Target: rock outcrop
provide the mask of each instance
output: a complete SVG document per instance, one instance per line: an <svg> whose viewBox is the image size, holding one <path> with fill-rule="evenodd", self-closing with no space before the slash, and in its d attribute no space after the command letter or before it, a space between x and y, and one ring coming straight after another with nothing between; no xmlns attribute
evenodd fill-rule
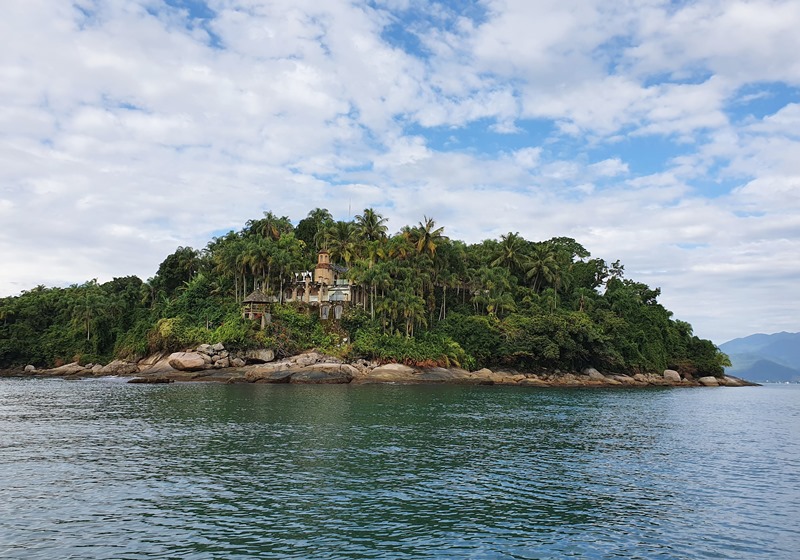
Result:
<svg viewBox="0 0 800 560"><path fill-rule="evenodd" d="M159 376L152 377L135 377L128 380L128 383L139 384L163 384L174 383L175 380L167 377Z"/></svg>
<svg viewBox="0 0 800 560"><path fill-rule="evenodd" d="M9 375L59 376L68 379L106 375L125 376L137 374L132 383L158 383L172 381L196 381L240 383L347 384L451 384L474 385L516 385L526 387L576 387L713 386L741 387L754 384L734 377L702 377L695 380L691 375L668 369L660 373L636 373L632 375L599 371L591 366L578 373L556 371L533 373L501 370L495 371L485 368L470 372L459 368L419 368L397 363L379 364L361 359L348 363L338 358L311 351L278 361L272 349L259 349L241 353L231 352L221 343L211 344L203 344L183 352L154 354L135 363L116 360L106 365L70 363L53 369L39 370L30 365L21 370L1 373Z"/></svg>
<svg viewBox="0 0 800 560"><path fill-rule="evenodd" d="M169 365L173 368L180 371L197 371L205 369L208 362L204 359L205 354L198 352L177 352L170 355L168 360Z"/></svg>
<svg viewBox="0 0 800 560"><path fill-rule="evenodd" d="M101 375L109 375L124 376L134 374L139 372L139 367L136 363L131 363L120 360L115 360L105 366L94 365L92 369L93 373Z"/></svg>
<svg viewBox="0 0 800 560"><path fill-rule="evenodd" d="M256 363L265 363L272 362L275 358L275 352L271 349L252 349L254 350L249 350L244 353L244 358L247 362Z"/></svg>

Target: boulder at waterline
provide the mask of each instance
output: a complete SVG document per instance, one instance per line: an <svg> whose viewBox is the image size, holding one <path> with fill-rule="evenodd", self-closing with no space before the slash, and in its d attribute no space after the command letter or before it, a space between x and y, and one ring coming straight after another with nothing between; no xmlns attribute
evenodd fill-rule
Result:
<svg viewBox="0 0 800 560"><path fill-rule="evenodd" d="M169 365L173 368L180 371L196 371L205 369L207 355L194 352L177 352L170 355L168 359Z"/></svg>
<svg viewBox="0 0 800 560"><path fill-rule="evenodd" d="M131 363L120 360L115 360L100 369L97 373L99 375L128 375L138 373L139 369L138 365L134 363Z"/></svg>
<svg viewBox="0 0 800 560"><path fill-rule="evenodd" d="M263 363L272 362L275 358L275 354L273 350L264 348L262 349L252 349L247 351L244 356L246 360L250 362Z"/></svg>
<svg viewBox="0 0 800 560"><path fill-rule="evenodd" d="M299 371L292 374L290 378L290 383L297 384L346 384L351 382L353 378L352 374L343 370L336 370L332 369L324 370L313 368Z"/></svg>

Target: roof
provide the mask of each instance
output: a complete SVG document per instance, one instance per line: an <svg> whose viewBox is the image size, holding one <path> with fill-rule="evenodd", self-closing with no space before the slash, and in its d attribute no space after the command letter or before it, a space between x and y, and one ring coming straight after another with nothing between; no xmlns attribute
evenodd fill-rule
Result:
<svg viewBox="0 0 800 560"><path fill-rule="evenodd" d="M270 298L260 290L258 288L244 298L244 303L270 303Z"/></svg>
<svg viewBox="0 0 800 560"><path fill-rule="evenodd" d="M331 264L330 267L336 272L341 274L346 272L350 269L336 264Z"/></svg>

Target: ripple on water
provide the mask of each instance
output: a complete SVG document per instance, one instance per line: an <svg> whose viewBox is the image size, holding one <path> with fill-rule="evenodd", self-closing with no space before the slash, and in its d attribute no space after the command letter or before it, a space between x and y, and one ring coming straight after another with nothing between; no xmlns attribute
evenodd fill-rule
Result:
<svg viewBox="0 0 800 560"><path fill-rule="evenodd" d="M0 393L0 558L565 558L792 558L800 543L795 521L800 518L800 392L794 388L626 391L550 391L481 387L306 387L191 385L144 386L116 383L3 380Z"/></svg>

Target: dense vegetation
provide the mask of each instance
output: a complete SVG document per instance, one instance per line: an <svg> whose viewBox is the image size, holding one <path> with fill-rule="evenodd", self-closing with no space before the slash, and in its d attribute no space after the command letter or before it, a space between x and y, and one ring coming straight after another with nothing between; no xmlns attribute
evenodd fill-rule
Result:
<svg viewBox="0 0 800 560"><path fill-rule="evenodd" d="M266 211L263 218L249 221L242 230L214 239L202 250L181 246L161 263L154 277L145 282L136 277L117 278L102 284L93 281L64 288L39 287L16 296L0 299L0 368L31 363L42 366L72 361L105 362L115 357L133 360L154 352L178 350L204 342L221 342L232 348L270 346L283 356L314 347L345 357L435 365L459 365L466 368L507 367L533 371L544 369L579 370L588 366L616 372L656 371L671 367L685 372L721 375L728 359L709 341L693 336L690 324L675 319L657 300L660 290L624 277L624 266L593 257L574 239L561 237L535 243L513 233L472 245L449 239L431 218L388 236L384 218L369 208L352 221L335 221L326 209L314 209L294 227L288 219ZM319 248L330 251L332 261L347 267L360 305L349 306L341 322L321 321L314 309L298 303L274 303L271 323L265 328L241 318L241 300L257 286L278 297L297 271L313 269Z"/></svg>

